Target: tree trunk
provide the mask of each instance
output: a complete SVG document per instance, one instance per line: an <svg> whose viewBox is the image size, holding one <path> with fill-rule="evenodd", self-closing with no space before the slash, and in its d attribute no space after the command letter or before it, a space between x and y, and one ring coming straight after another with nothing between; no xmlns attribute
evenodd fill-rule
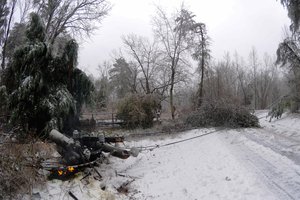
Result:
<svg viewBox="0 0 300 200"><path fill-rule="evenodd" d="M203 92L204 76L204 68L205 64L204 53L204 48L202 43L202 50L201 65L201 78L199 88L198 104L198 106L197 104L198 108L202 105L203 97Z"/></svg>
<svg viewBox="0 0 300 200"><path fill-rule="evenodd" d="M171 78L170 91L170 107L172 120L176 119L175 118L175 107L173 101L173 94L174 86L175 72L176 71L172 70Z"/></svg>
<svg viewBox="0 0 300 200"><path fill-rule="evenodd" d="M6 29L4 44L2 48L2 60L1 65L3 71L5 68L6 52L6 48L9 34L10 30L10 26L12 21L12 18L13 16L16 3L16 0L15 0L11 2L13 3L12 4L9 20L7 26L7 31Z"/></svg>
<svg viewBox="0 0 300 200"><path fill-rule="evenodd" d="M146 85L146 94L150 94L151 93L150 86L149 82L148 77L145 77Z"/></svg>

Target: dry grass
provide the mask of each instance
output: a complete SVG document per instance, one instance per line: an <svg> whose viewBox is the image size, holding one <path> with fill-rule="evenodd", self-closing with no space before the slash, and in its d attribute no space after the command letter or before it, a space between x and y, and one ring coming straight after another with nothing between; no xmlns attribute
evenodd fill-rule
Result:
<svg viewBox="0 0 300 200"><path fill-rule="evenodd" d="M37 142L29 144L19 144L15 142L10 141L6 141L5 143L0 145L0 199L21 199L22 195L26 194L31 195L33 186L45 182L45 178L42 172L39 168L42 158L46 158L50 156L53 152L53 148L48 144L41 142Z"/></svg>

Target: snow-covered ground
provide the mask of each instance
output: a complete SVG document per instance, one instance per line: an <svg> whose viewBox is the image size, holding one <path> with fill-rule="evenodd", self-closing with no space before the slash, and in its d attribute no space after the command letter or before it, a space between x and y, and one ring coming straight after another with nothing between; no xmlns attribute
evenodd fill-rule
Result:
<svg viewBox="0 0 300 200"><path fill-rule="evenodd" d="M92 175L82 181L80 176L70 181L64 182L55 180L49 181L46 188L38 192L42 199L73 199L69 194L70 190L78 199L156 199L188 200L203 199L211 200L216 199L226 200L239 199L273 200L278 199L300 199L300 118L296 115L284 115L282 119L270 121L265 118L266 111L257 112L262 128L229 130L224 130L191 140L142 152L137 158L131 157L126 160L115 158L110 158L110 163L101 165L98 170L102 176L102 181L97 181ZM137 146L160 145L192 137L210 132L215 129L198 129L171 136L160 136L128 142L128 146ZM124 188L121 193L116 190L123 184Z"/></svg>

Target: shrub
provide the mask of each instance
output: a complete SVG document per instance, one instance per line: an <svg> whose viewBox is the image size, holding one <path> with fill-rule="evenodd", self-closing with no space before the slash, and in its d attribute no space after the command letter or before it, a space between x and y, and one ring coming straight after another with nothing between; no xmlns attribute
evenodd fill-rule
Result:
<svg viewBox="0 0 300 200"><path fill-rule="evenodd" d="M215 101L204 101L201 107L197 110L188 115L185 121L188 125L189 124L194 127L203 127L212 126L216 127L220 126L236 128L243 127L259 127L259 123L258 118L250 113L249 110L244 107L235 104L227 100L222 99Z"/></svg>
<svg viewBox="0 0 300 200"><path fill-rule="evenodd" d="M124 121L124 123L125 127L130 128L134 128L138 127L147 128L151 127L153 124L153 118L154 120L156 110L159 108L159 102L157 98L153 95L148 95L140 96L136 94L132 94L134 95L129 95L122 99L119 103L117 109L117 118Z"/></svg>

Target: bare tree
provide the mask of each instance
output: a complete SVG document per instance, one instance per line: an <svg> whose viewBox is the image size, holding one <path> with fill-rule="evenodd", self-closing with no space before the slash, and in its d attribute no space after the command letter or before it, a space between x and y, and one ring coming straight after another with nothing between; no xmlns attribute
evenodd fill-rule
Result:
<svg viewBox="0 0 300 200"><path fill-rule="evenodd" d="M258 90L257 92L259 104L259 109L266 109L268 105L269 103L270 105L269 99L271 99L273 97L271 96L272 92L275 78L277 70L276 71L275 61L267 54L265 54L263 58L263 69L260 70L260 75L259 73L257 82L258 86Z"/></svg>
<svg viewBox="0 0 300 200"><path fill-rule="evenodd" d="M169 85L169 81L166 79L164 71L162 67L163 63L162 54L158 47L157 42L150 42L147 38L139 37L135 35L131 34L132 35L122 36L123 42L128 52L134 60L139 68L141 73L141 77L139 80L141 87L145 94L160 93L162 96L166 89Z"/></svg>
<svg viewBox="0 0 300 200"><path fill-rule="evenodd" d="M158 7L157 8L156 16L153 18L154 32L155 36L161 43L164 50L166 65L168 67L170 75L169 74L170 80L169 94L170 96L170 107L172 119L176 118L175 117L175 109L173 96L174 92L174 87L177 81L176 79L178 71L180 71L180 66L185 66L186 62L184 58L184 54L190 49L190 44L186 42L185 38L187 32L186 25L184 19L182 15L183 5L180 11L176 13L173 17L168 17L166 13L162 8Z"/></svg>
<svg viewBox="0 0 300 200"><path fill-rule="evenodd" d="M55 40L59 35L67 32L68 33L74 36L83 36L83 34L90 35L97 27L94 22L100 22L108 13L111 8L110 3L106 0L38 0L34 2L34 6L37 13L39 13L44 21L47 38L48 41L53 44Z"/></svg>
<svg viewBox="0 0 300 200"><path fill-rule="evenodd" d="M251 79L249 73L247 73L246 69L246 65L242 57L241 57L236 53L235 52L233 64L236 71L238 80L237 89L237 96L242 96L242 100L241 101L244 106L247 106L251 104L251 93L250 89Z"/></svg>
<svg viewBox="0 0 300 200"><path fill-rule="evenodd" d="M6 32L7 20L7 18L9 14L9 7L7 1L8 0L2 0L4 1L0 1L0 44L2 45L4 41Z"/></svg>
<svg viewBox="0 0 300 200"><path fill-rule="evenodd" d="M9 10L10 8L9 14L5 28L5 34L3 40L2 53L1 57L2 55L2 60L1 64L2 70L5 68L6 60L6 48L8 39L10 32L11 27L12 25L12 21L15 10L15 8L17 0L12 0L10 3L10 5Z"/></svg>
<svg viewBox="0 0 300 200"><path fill-rule="evenodd" d="M251 50L251 51L249 55L249 62L250 66L253 70L253 84L254 100L254 108L255 110L258 106L257 99L258 99L257 90L257 72L259 65L258 57L256 49L253 47Z"/></svg>
<svg viewBox="0 0 300 200"><path fill-rule="evenodd" d="M29 12L30 12L31 9L32 11L32 4L33 4L32 0L17 0L17 5L18 7L20 20L19 23L25 23L26 17L27 17Z"/></svg>

